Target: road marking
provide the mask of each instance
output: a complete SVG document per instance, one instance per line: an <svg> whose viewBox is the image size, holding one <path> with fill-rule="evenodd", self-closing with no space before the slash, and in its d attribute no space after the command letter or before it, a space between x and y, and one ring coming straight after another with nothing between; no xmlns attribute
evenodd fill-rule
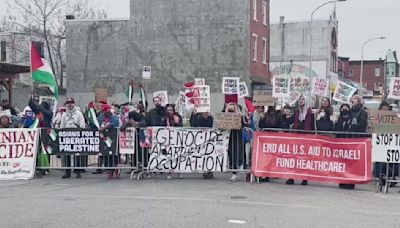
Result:
<svg viewBox="0 0 400 228"><path fill-rule="evenodd" d="M247 221L239 220L228 220L229 223L240 224L245 224L246 222Z"/></svg>

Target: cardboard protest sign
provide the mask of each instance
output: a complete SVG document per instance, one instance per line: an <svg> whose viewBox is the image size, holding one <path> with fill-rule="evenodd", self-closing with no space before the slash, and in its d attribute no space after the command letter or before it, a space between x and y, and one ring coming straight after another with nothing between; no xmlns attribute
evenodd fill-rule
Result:
<svg viewBox="0 0 400 228"><path fill-rule="evenodd" d="M273 79L273 85L272 96L276 98L288 97L290 93L290 78L286 76L274 76Z"/></svg>
<svg viewBox="0 0 400 228"><path fill-rule="evenodd" d="M343 103L351 103L350 100L352 96L353 96L357 89L351 85L347 84L343 82L339 81L337 85L333 96L333 100Z"/></svg>
<svg viewBox="0 0 400 228"><path fill-rule="evenodd" d="M314 94L320 96L327 96L329 92L329 87L328 89L329 81L327 79L315 78L313 78L312 83L312 94Z"/></svg>
<svg viewBox="0 0 400 228"><path fill-rule="evenodd" d="M241 80L237 77L223 77L222 84L222 93L225 94L239 94L239 82Z"/></svg>
<svg viewBox="0 0 400 228"><path fill-rule="evenodd" d="M387 133L400 134L400 117L398 113L392 111L374 110L367 110L368 114L368 132L375 133L381 133L385 134Z"/></svg>
<svg viewBox="0 0 400 228"><path fill-rule="evenodd" d="M95 91L95 102L98 103L101 101L103 101L107 102L108 96L108 89L102 88L96 88Z"/></svg>
<svg viewBox="0 0 400 228"><path fill-rule="evenodd" d="M143 66L142 74L142 78L145 79L151 79L151 66Z"/></svg>
<svg viewBox="0 0 400 228"><path fill-rule="evenodd" d="M215 113L214 117L213 126L214 128L223 129L241 129L242 127L242 117L240 113L234 113L224 112L222 113Z"/></svg>
<svg viewBox="0 0 400 228"><path fill-rule="evenodd" d="M128 128L124 131L121 131L119 135L119 153L122 154L135 154L136 150L135 152L136 132L136 128Z"/></svg>
<svg viewBox="0 0 400 228"><path fill-rule="evenodd" d="M197 86L201 86L205 85L205 79L203 78L196 78L195 77L194 82L195 87L197 84Z"/></svg>
<svg viewBox="0 0 400 228"><path fill-rule="evenodd" d="M181 173L208 172L222 172L226 171L228 160L227 156L230 132L229 130L211 129L169 128L157 127L152 127L151 130L146 132L146 134L151 134L151 147L149 150L150 159L149 157L148 171L171 171Z"/></svg>
<svg viewBox="0 0 400 228"><path fill-rule="evenodd" d="M400 163L400 134L373 134L372 137L372 162L381 162Z"/></svg>
<svg viewBox="0 0 400 228"><path fill-rule="evenodd" d="M166 91L158 91L153 93L153 98L155 97L159 97L161 100L161 106L165 107L168 103L169 105L168 96L168 92Z"/></svg>
<svg viewBox="0 0 400 228"><path fill-rule="evenodd" d="M244 82L240 82L239 85L239 98L242 98L248 96L249 94L247 86L248 85Z"/></svg>
<svg viewBox="0 0 400 228"><path fill-rule="evenodd" d="M256 106L273 106L275 102L275 98L273 97L272 96L272 87L271 90L253 90L253 105Z"/></svg>
<svg viewBox="0 0 400 228"><path fill-rule="evenodd" d="M102 133L96 130L87 129L71 128L66 128L64 129L41 129L41 142L44 146L46 150L49 154L61 155L93 155L102 152L107 154L111 153L113 154L117 153L118 137L118 129L110 129L106 132Z"/></svg>
<svg viewBox="0 0 400 228"><path fill-rule="evenodd" d="M400 100L400 78L394 78L396 77L392 78L389 89L388 98L391 99Z"/></svg>
<svg viewBox="0 0 400 228"><path fill-rule="evenodd" d="M316 135L310 135L287 133L261 132L255 132L253 141L252 166L252 171L256 177L273 177L285 179L294 179L315 181L322 182L329 182L353 184L368 183L371 179L371 139L367 138L355 138L351 139L337 138L331 138L326 136Z"/></svg>
<svg viewBox="0 0 400 228"><path fill-rule="evenodd" d="M0 180L28 179L34 178L36 160L37 154L37 149L39 134L38 129L15 128L17 129L1 129L0 136L0 142L1 146L0 155L1 160L0 165Z"/></svg>

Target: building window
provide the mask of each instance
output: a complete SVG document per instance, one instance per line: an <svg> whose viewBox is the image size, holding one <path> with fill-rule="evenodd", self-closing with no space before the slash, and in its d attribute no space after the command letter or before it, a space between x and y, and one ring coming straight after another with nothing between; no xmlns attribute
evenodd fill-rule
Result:
<svg viewBox="0 0 400 228"><path fill-rule="evenodd" d="M257 62L257 46L258 38L257 34L253 34L252 37L253 35L253 49L252 47L253 55L253 61Z"/></svg>
<svg viewBox="0 0 400 228"><path fill-rule="evenodd" d="M267 26L267 3L266 1L262 1L262 5L263 19L263 24Z"/></svg>
<svg viewBox="0 0 400 228"><path fill-rule="evenodd" d="M374 72L375 77L380 77L380 68L376 68L375 67Z"/></svg>
<svg viewBox="0 0 400 228"><path fill-rule="evenodd" d="M6 56L7 58L6 53L6 41L1 41L0 48L1 56L0 61L6 61Z"/></svg>
<svg viewBox="0 0 400 228"><path fill-rule="evenodd" d="M257 0L253 0L252 3L253 1L253 8L252 6L253 14L253 20L258 21L257 18Z"/></svg>
<svg viewBox="0 0 400 228"><path fill-rule="evenodd" d="M263 64L267 64L267 40L266 38L262 38L263 42L262 56Z"/></svg>
<svg viewBox="0 0 400 228"><path fill-rule="evenodd" d="M353 77L353 69L349 69L349 77Z"/></svg>

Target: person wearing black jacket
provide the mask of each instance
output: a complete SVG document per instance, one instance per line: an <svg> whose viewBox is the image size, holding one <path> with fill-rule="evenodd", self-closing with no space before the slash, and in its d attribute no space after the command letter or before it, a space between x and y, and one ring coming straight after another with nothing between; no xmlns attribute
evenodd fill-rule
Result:
<svg viewBox="0 0 400 228"><path fill-rule="evenodd" d="M321 107L319 109L317 113L316 124L318 132L319 131L332 131L332 130L334 127L333 120L332 122L331 117L333 114L333 109L330 102L329 98L324 97L321 101L322 101Z"/></svg>
<svg viewBox="0 0 400 228"><path fill-rule="evenodd" d="M46 101L41 102L40 106L37 98L31 97L29 101L29 105L32 110L35 114L36 117L39 117L39 123L38 127L50 128L53 116L53 113L51 109L51 105Z"/></svg>
<svg viewBox="0 0 400 228"><path fill-rule="evenodd" d="M291 113L291 109L289 105L285 105L283 111L282 115L281 116L281 124L280 128L285 129L290 129L294 122L294 118L292 114Z"/></svg>
<svg viewBox="0 0 400 228"><path fill-rule="evenodd" d="M361 96L356 94L352 98L352 106L351 113L354 118L356 118L357 122L356 128L356 132L366 132L367 128L368 120L368 114L365 110L362 103L362 98ZM356 137L363 137L365 136L359 135Z"/></svg>
<svg viewBox="0 0 400 228"><path fill-rule="evenodd" d="M353 138L356 136L353 134L350 133L352 132L356 132L357 130L357 119L353 116L349 105L347 104L342 104L340 107L340 115L334 127L334 132L335 130L336 136L336 138ZM339 187L345 189L354 189L355 185L353 184L339 184ZM344 133L336 133L337 132L342 132Z"/></svg>
<svg viewBox="0 0 400 228"><path fill-rule="evenodd" d="M163 126L163 119L166 114L164 107L161 106L161 99L158 97L154 97L153 99L153 103L155 107L156 108L151 109L146 115L146 119L148 127L149 126Z"/></svg>
<svg viewBox="0 0 400 228"><path fill-rule="evenodd" d="M280 128L281 124L281 117L278 112L275 111L275 107L273 106L268 106L268 109L266 113L265 112L265 117L260 119L259 125L260 129L269 128Z"/></svg>
<svg viewBox="0 0 400 228"><path fill-rule="evenodd" d="M200 113L196 113L196 112L195 108L192 114L191 113L190 121L190 125L191 127L195 127L212 128L213 126L213 117L208 112ZM211 172L206 172L208 173L203 173L203 178L206 179L210 179L214 178L213 173Z"/></svg>

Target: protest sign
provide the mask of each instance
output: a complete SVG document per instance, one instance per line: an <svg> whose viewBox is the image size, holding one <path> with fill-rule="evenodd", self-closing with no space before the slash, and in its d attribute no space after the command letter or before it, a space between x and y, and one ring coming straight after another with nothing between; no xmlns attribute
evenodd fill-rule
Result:
<svg viewBox="0 0 400 228"><path fill-rule="evenodd" d="M223 113L215 113L214 116L213 126L214 128L223 129L241 129L242 127L242 117L240 113L233 113L225 112Z"/></svg>
<svg viewBox="0 0 400 228"><path fill-rule="evenodd" d="M331 182L352 184L361 183L368 183L371 179L371 139L367 138L355 138L351 139L343 138L331 138L326 136L284 133L264 132L255 132L253 142L252 165L252 170L255 176L260 177L273 177L285 179L294 179L324 182Z"/></svg>
<svg viewBox="0 0 400 228"><path fill-rule="evenodd" d="M400 163L400 134L373 134L372 137L372 162L381 162Z"/></svg>
<svg viewBox="0 0 400 228"><path fill-rule="evenodd" d="M350 100L352 96L353 96L357 89L351 85L347 84L343 82L339 81L337 85L333 96L333 100L343 103L351 103Z"/></svg>
<svg viewBox="0 0 400 228"><path fill-rule="evenodd" d="M273 79L273 85L272 96L276 98L288 97L290 93L290 78L286 76L274 76Z"/></svg>
<svg viewBox="0 0 400 228"><path fill-rule="evenodd" d="M329 86L329 84L328 80L319 78L313 78L312 83L312 94L314 94L320 96L327 96L329 91L328 84Z"/></svg>
<svg viewBox="0 0 400 228"><path fill-rule="evenodd" d="M194 82L195 87L196 85L199 86L205 85L205 79L203 78L196 78L195 77Z"/></svg>
<svg viewBox="0 0 400 228"><path fill-rule="evenodd" d="M184 115L186 106L186 99L185 92L180 91L177 99L175 103L175 108L176 112L177 112L182 116Z"/></svg>
<svg viewBox="0 0 400 228"><path fill-rule="evenodd" d="M142 79L151 79L151 66L143 66L142 75Z"/></svg>
<svg viewBox="0 0 400 228"><path fill-rule="evenodd" d="M193 98L192 103L193 101L194 108L195 108L197 113L199 113L210 112L211 108L210 102L211 103L209 96L207 99L207 97L205 98Z"/></svg>
<svg viewBox="0 0 400 228"><path fill-rule="evenodd" d="M295 105L295 104L300 97L302 95L297 91L291 91L290 94L288 101L288 104L291 106Z"/></svg>
<svg viewBox="0 0 400 228"><path fill-rule="evenodd" d="M368 132L373 133L380 133L384 134L389 133L397 134L400 133L400 117L397 113L392 111L374 110L367 110L368 114Z"/></svg>
<svg viewBox="0 0 400 228"><path fill-rule="evenodd" d="M120 135L119 140L119 153L122 154L135 154L135 150L136 132L136 128L128 128L124 131L121 131L119 135Z"/></svg>
<svg viewBox="0 0 400 228"><path fill-rule="evenodd" d="M172 128L153 127L145 134L151 134L151 149L149 149L149 155L150 155L148 167L148 171L191 172L225 172L228 163L227 156L230 132L229 130L209 129Z"/></svg>
<svg viewBox="0 0 400 228"><path fill-rule="evenodd" d="M275 98L273 97L272 96L272 88L270 91L264 90L253 90L253 105L256 106L273 106L275 102Z"/></svg>
<svg viewBox="0 0 400 228"><path fill-rule="evenodd" d="M222 84L222 90L223 94L239 94L239 80L241 80L237 77L223 77Z"/></svg>
<svg viewBox="0 0 400 228"><path fill-rule="evenodd" d="M400 78L394 78L396 77L392 78L389 89L388 98L391 99L400 100Z"/></svg>
<svg viewBox="0 0 400 228"><path fill-rule="evenodd" d="M95 91L95 102L98 103L101 101L103 101L107 102L108 96L108 89L104 88L96 88Z"/></svg>
<svg viewBox="0 0 400 228"><path fill-rule="evenodd" d="M1 161L0 164L0 180L27 179L33 178L35 172L35 168L37 152L37 145L39 132L35 129L1 129L0 134L0 143L1 147L0 154Z"/></svg>
<svg viewBox="0 0 400 228"><path fill-rule="evenodd" d="M249 94L246 82L240 82L239 85L239 98L242 98L248 96Z"/></svg>
<svg viewBox="0 0 400 228"><path fill-rule="evenodd" d="M153 98L155 97L159 97L161 100L161 106L165 107L168 103L169 105L168 96L168 92L166 91L158 91L153 93Z"/></svg>
<svg viewBox="0 0 400 228"><path fill-rule="evenodd" d="M41 129L41 143L43 143L47 153L56 155L60 154L69 155L81 155L98 154L99 152L110 153L117 153L118 137L118 129L110 129L106 132L102 133L96 130L87 129L71 128L65 128L63 129Z"/></svg>
<svg viewBox="0 0 400 228"><path fill-rule="evenodd" d="M188 88L188 93L190 93L192 97L190 98L189 99L189 103L193 104L194 107L198 113L206 112L210 112L211 107L210 94L210 88L207 84L202 86L193 86L192 88Z"/></svg>

